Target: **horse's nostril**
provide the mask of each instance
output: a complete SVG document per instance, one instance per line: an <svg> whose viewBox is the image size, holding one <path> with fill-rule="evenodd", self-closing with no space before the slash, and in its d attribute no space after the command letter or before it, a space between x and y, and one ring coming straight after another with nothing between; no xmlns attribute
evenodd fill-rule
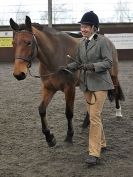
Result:
<svg viewBox="0 0 133 177"><path fill-rule="evenodd" d="M22 71L19 75L13 74L16 79L19 80L24 80L26 78L26 74L23 72Z"/></svg>

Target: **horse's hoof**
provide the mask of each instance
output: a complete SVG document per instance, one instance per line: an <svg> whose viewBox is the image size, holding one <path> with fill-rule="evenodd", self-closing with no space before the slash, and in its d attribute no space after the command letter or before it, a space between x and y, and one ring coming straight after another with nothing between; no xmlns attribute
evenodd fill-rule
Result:
<svg viewBox="0 0 133 177"><path fill-rule="evenodd" d="M116 120L119 121L123 120L122 117L123 116L118 116L117 115Z"/></svg>
<svg viewBox="0 0 133 177"><path fill-rule="evenodd" d="M72 137L66 137L64 141L65 142L70 143L68 144L73 144Z"/></svg>
<svg viewBox="0 0 133 177"><path fill-rule="evenodd" d="M52 141L48 142L48 146L50 147L54 147L56 145L56 141L55 137Z"/></svg>
<svg viewBox="0 0 133 177"><path fill-rule="evenodd" d="M50 147L54 147L56 144L56 139L52 140L54 141L48 142L48 146Z"/></svg>
<svg viewBox="0 0 133 177"><path fill-rule="evenodd" d="M122 118L124 116L121 114L115 116L118 118Z"/></svg>
<svg viewBox="0 0 133 177"><path fill-rule="evenodd" d="M118 116L117 114L116 118L122 118L124 116L120 115Z"/></svg>
<svg viewBox="0 0 133 177"><path fill-rule="evenodd" d="M56 140L53 134L52 133L49 141L47 141L49 147L54 147L56 144Z"/></svg>

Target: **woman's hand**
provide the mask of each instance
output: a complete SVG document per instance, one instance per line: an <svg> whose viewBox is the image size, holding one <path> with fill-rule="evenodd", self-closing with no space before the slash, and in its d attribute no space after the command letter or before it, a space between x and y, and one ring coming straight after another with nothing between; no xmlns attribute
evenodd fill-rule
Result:
<svg viewBox="0 0 133 177"><path fill-rule="evenodd" d="M92 63L90 64L82 64L80 65L80 69L86 70L95 71L94 65Z"/></svg>

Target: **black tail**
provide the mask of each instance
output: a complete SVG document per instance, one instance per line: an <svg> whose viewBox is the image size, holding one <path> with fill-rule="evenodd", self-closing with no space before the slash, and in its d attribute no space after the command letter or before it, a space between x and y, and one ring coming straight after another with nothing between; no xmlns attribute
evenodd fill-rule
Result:
<svg viewBox="0 0 133 177"><path fill-rule="evenodd" d="M125 101L125 97L122 89L120 85L119 81L117 81L117 86L115 86L115 89L111 90L108 91L108 98L110 102L114 101L116 99L121 101Z"/></svg>

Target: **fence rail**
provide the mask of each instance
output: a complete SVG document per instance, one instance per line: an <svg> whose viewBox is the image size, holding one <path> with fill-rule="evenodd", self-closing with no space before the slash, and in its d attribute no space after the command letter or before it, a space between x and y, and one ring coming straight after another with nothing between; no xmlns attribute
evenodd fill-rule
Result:
<svg viewBox="0 0 133 177"><path fill-rule="evenodd" d="M124 31L133 32L133 23L101 23L100 26L100 31L106 30L110 32L110 29L111 31L113 27L113 29L114 33L116 29L119 29L120 31L118 32L122 32L121 31L122 30L125 29ZM80 27L80 25L78 24L53 24L52 27L58 30L65 31L79 31ZM0 31L9 31L11 30L10 26L6 25L4 26L0 26ZM42 25L43 27L43 24ZM127 29L128 28L130 29Z"/></svg>

